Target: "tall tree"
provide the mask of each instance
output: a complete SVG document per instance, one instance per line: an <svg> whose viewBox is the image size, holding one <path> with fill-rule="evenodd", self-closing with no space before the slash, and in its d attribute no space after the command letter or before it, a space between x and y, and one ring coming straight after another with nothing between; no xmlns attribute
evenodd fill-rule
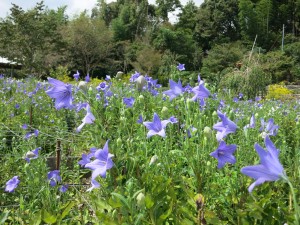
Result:
<svg viewBox="0 0 300 225"><path fill-rule="evenodd" d="M86 13L82 13L79 17L69 22L69 23L63 31L64 38L68 45L68 51L71 62L73 66L83 70L87 74L96 67L104 64L107 58L111 55L112 49L112 34L106 26L104 21L98 18L93 19L86 15Z"/></svg>
<svg viewBox="0 0 300 225"><path fill-rule="evenodd" d="M238 17L238 0L206 0L200 7L197 17L197 24L195 30L195 37L199 44L203 46L204 50L209 49L215 43L219 43L238 40L240 37L240 29Z"/></svg>
<svg viewBox="0 0 300 225"><path fill-rule="evenodd" d="M57 11L53 10L47 10L44 5L43 1L41 1L32 9L25 11L20 7L14 4L12 4L11 12L9 16L1 20L0 25L0 41L1 45L0 52L1 56L7 57L9 59L21 63L27 72L33 74L44 74L46 68L55 64L60 58L60 54L58 54L64 46L61 41L62 39L59 32L59 27L66 23L67 19L65 15L65 7L59 8Z"/></svg>

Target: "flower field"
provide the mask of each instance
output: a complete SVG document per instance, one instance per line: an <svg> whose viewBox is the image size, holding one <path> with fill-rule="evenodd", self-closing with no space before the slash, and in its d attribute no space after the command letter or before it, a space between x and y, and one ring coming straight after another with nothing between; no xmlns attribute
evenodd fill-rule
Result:
<svg viewBox="0 0 300 225"><path fill-rule="evenodd" d="M91 85L88 77L83 77L78 73L74 75L74 80L69 84L50 77L47 81L38 81L31 78L20 80L0 76L0 164L0 224L140 224L144 225L183 224L299 224L300 156L299 152L300 138L300 103L292 98L280 101L266 100L258 96L254 99L248 99L241 93L234 97L229 90L217 90L199 77L188 84L171 78L168 87L162 87L156 79L135 72L128 81L107 76L106 80L97 85ZM184 69L184 64L178 64L177 78Z"/></svg>

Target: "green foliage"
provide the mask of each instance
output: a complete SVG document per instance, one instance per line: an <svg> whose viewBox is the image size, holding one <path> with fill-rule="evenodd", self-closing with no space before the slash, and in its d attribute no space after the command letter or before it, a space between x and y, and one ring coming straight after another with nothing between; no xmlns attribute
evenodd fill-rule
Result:
<svg viewBox="0 0 300 225"><path fill-rule="evenodd" d="M294 61L293 58L286 55L283 52L279 51L273 51L262 55L261 58L260 62L262 70L266 73L272 76L272 83L277 83L282 81L286 81L291 82L294 80L295 74L293 74L294 65Z"/></svg>
<svg viewBox="0 0 300 225"><path fill-rule="evenodd" d="M243 59L246 49L238 42L234 42L236 43L230 43L226 44L216 45L209 51L208 52L208 56L203 59L203 66L201 69L201 74L210 81L218 85L222 78L228 71L228 70L232 70L240 65L237 64L240 63Z"/></svg>
<svg viewBox="0 0 300 225"><path fill-rule="evenodd" d="M98 18L92 19L88 17L84 12L79 17L69 22L62 32L65 40L68 45L67 54L70 59L69 64L70 62L75 69L82 69L85 74L89 73L98 66L105 65L112 53L111 52L113 48L112 41L112 34L110 30L106 27L104 22Z"/></svg>
<svg viewBox="0 0 300 225"><path fill-rule="evenodd" d="M62 60L62 49L64 48L64 44L62 41L62 37L59 31L60 27L66 23L65 7L59 8L56 10L47 10L42 0L32 9L25 11L20 7L14 4L10 10L11 12L9 16L0 21L0 53L2 57L6 57L11 60L22 64L24 69L28 73L38 76L45 74L50 67L55 65Z"/></svg>
<svg viewBox="0 0 300 225"><path fill-rule="evenodd" d="M58 66L57 68L53 69L50 70L50 77L60 80L67 83L71 81L72 80L69 76L69 72L67 67L63 66Z"/></svg>

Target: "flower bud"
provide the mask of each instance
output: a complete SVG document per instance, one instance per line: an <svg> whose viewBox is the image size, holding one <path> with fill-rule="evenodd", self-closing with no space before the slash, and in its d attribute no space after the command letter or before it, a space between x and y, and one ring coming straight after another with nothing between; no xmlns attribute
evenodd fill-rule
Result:
<svg viewBox="0 0 300 225"><path fill-rule="evenodd" d="M142 95L141 95L137 98L141 101L144 100L144 96Z"/></svg>
<svg viewBox="0 0 300 225"><path fill-rule="evenodd" d="M117 140L117 145L119 148L122 144L122 139L119 137Z"/></svg>
<svg viewBox="0 0 300 225"><path fill-rule="evenodd" d="M215 110L212 114L213 117L217 116L217 112Z"/></svg>
<svg viewBox="0 0 300 225"><path fill-rule="evenodd" d="M143 75L141 75L136 79L136 83L138 91L142 91L144 86L145 86L146 82L146 81Z"/></svg>
<svg viewBox="0 0 300 225"><path fill-rule="evenodd" d="M212 131L210 127L206 126L203 131L204 135L208 138L211 137Z"/></svg>
<svg viewBox="0 0 300 225"><path fill-rule="evenodd" d="M168 108L164 106L161 111L162 114L166 113L168 110Z"/></svg>
<svg viewBox="0 0 300 225"><path fill-rule="evenodd" d="M154 164L158 159L158 157L159 156L156 155L152 156L149 164L150 165Z"/></svg>
<svg viewBox="0 0 300 225"><path fill-rule="evenodd" d="M141 191L137 196L136 198L137 202L137 206L141 208L145 205L145 196Z"/></svg>

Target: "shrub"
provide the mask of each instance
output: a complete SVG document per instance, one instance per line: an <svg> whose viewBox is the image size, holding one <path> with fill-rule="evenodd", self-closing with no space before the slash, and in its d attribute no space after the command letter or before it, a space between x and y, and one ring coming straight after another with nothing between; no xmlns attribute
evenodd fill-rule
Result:
<svg viewBox="0 0 300 225"><path fill-rule="evenodd" d="M271 99L282 100L291 99L292 97L292 91L285 87L286 86L282 83L278 84L275 84L268 86L268 89L266 97L267 99Z"/></svg>

